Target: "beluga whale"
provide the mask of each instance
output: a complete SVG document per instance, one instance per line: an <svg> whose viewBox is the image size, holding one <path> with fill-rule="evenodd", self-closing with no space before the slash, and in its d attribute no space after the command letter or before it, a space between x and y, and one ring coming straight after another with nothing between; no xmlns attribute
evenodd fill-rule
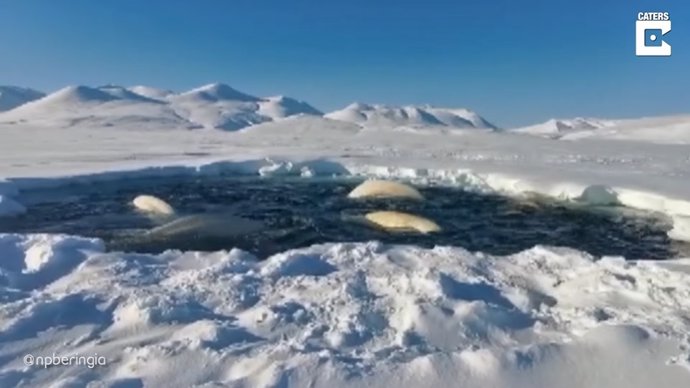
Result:
<svg viewBox="0 0 690 388"><path fill-rule="evenodd" d="M438 224L431 220L423 217L407 213L395 211L377 211L368 213L364 217L369 223L389 231L396 231L407 232L412 231L424 234L435 232L440 232L442 229Z"/></svg>
<svg viewBox="0 0 690 388"><path fill-rule="evenodd" d="M216 238L232 237L249 234L256 232L264 228L262 222L237 216L227 213L202 213L179 217L162 225L149 230L146 235L149 239L167 239L187 237Z"/></svg>
<svg viewBox="0 0 690 388"><path fill-rule="evenodd" d="M262 222L237 216L226 212L215 212L181 215L170 205L163 200L151 195L142 194L136 197L132 202L135 208L143 212L162 224L149 230L142 236L143 240L171 240L185 238L220 238L240 236L260 231L264 226Z"/></svg>
<svg viewBox="0 0 690 388"><path fill-rule="evenodd" d="M348 198L401 198L419 200L424 200L423 196L416 188L400 182L372 179L364 182L359 185L348 194Z"/></svg>
<svg viewBox="0 0 690 388"><path fill-rule="evenodd" d="M143 212L151 215L160 216L171 216L175 214L173 207L161 199L157 197L150 195L137 195L132 202L135 208Z"/></svg>

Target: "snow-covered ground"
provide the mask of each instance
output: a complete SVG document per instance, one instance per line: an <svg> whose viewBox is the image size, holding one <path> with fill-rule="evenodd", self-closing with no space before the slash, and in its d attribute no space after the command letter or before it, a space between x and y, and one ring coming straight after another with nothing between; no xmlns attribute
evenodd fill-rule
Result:
<svg viewBox="0 0 690 388"><path fill-rule="evenodd" d="M82 387L94 380L121 387L233 386L238 387L332 386L603 387L682 387L690 385L690 258L655 262L592 257L569 248L538 247L506 257L496 257L452 247L388 246L373 242L316 246L281 253L261 262L241 251L203 253L170 251L159 255L105 252L101 241L74 236L0 234L0 386ZM0 190L0 209L6 216L23 210L24 191L76 181L95 181L140 176L219 173L315 175L352 174L451 184L482 192L499 192L509 195L542 195L597 204L619 204L660 213L674 223L673 238L690 240L690 117L682 116L616 121L609 126L579 129L557 139L507 131L476 130L480 125L450 125L451 120L473 121L470 111L375 107L371 117L405 119L399 123L381 125L311 112L295 100L283 98L258 99L214 85L184 94L143 87L125 89L114 87L65 89L56 106L54 94L0 114ZM47 356L58 355L105 356L108 365L43 368L23 365L23 355ZM215 127L219 120L257 115L271 119L233 132L165 124L203 121ZM427 112L444 125L404 121L426 118ZM69 122L74 113L91 118L90 124ZM237 116L236 107L253 107ZM186 117L179 107L190 108Z"/></svg>
<svg viewBox="0 0 690 388"><path fill-rule="evenodd" d="M323 245L282 253L261 262L240 251L201 253L172 251L159 255L104 253L100 241L73 237L1 235L0 250L3 254L0 353L3 362L0 385L75 387L97 380L115 386L189 387L194 386L271 387L407 386L526 387L685 387L690 379L690 337L688 333L690 302L690 259L665 262L628 262L614 258L597 261L577 251L539 247L512 256L496 257L470 253L458 247L417 248L369 243ZM105 365L42 368L24 366L23 355L46 356L105 356Z"/></svg>

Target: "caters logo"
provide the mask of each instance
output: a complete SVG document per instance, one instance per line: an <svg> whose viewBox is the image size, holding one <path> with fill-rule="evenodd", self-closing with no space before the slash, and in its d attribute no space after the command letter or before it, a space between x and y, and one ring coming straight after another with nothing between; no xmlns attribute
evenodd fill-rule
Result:
<svg viewBox="0 0 690 388"><path fill-rule="evenodd" d="M671 20L668 12L639 12L637 16L636 27L636 56L671 56L671 45L665 41L665 35L671 31Z"/></svg>

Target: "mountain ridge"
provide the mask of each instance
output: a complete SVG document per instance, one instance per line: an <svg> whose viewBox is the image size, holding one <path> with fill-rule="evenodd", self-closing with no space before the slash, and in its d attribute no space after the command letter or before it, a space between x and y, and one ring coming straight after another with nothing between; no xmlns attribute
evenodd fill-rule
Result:
<svg viewBox="0 0 690 388"><path fill-rule="evenodd" d="M408 126L413 127L443 127L465 129L479 129L494 130L498 128L490 123L475 112L465 108L442 108L429 105L408 105L398 106L383 104L371 104L359 102L354 102L342 109L327 113L324 117L354 123L366 127L378 127L387 128Z"/></svg>

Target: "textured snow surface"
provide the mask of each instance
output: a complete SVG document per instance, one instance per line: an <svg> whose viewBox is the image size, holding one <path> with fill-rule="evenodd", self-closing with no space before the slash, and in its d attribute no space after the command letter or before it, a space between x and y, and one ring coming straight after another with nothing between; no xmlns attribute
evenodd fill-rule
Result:
<svg viewBox="0 0 690 388"><path fill-rule="evenodd" d="M574 250L539 247L508 257L493 257L450 247L427 249L371 243L323 245L281 253L261 262L241 251L202 253L169 251L160 255L105 253L99 240L61 236L0 234L0 295L4 301L0 307L0 386L84 386L90 381L102 381L114 386L188 387L199 383L208 386L296 387L381 386L462 386L561 387L681 387L690 382L690 260L628 262L614 257L597 260ZM23 354L46 355L103 355L108 365L94 367L26 367L22 361Z"/></svg>

